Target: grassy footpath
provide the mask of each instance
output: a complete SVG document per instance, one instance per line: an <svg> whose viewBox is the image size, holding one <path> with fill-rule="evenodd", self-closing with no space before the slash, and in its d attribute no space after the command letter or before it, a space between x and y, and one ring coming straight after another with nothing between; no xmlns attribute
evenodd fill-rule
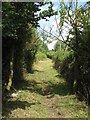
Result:
<svg viewBox="0 0 90 120"><path fill-rule="evenodd" d="M58 74L56 70L54 68L53 70L53 65L52 60L48 59L45 59L45 60L35 63L33 67L33 73L31 74L25 74L25 79L20 85L20 89L16 92L18 93L17 97L9 99L8 103L5 103L5 107L3 108L4 116L4 117L15 118L56 118L54 117L59 118L86 118L88 115L88 109L84 102L82 102L78 101L75 95L70 95L68 90L68 86L65 83L63 79L58 77Z"/></svg>

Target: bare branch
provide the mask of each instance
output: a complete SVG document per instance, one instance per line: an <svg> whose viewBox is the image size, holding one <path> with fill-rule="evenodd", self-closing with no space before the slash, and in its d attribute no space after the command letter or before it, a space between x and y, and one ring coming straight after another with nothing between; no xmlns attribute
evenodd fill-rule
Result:
<svg viewBox="0 0 90 120"><path fill-rule="evenodd" d="M70 46L71 45L67 43L64 39L61 33L61 36L63 40L63 42L61 39L49 32L40 27L44 32L48 33L54 37L58 40L61 41L71 48L73 50L77 52L77 51L74 47Z"/></svg>

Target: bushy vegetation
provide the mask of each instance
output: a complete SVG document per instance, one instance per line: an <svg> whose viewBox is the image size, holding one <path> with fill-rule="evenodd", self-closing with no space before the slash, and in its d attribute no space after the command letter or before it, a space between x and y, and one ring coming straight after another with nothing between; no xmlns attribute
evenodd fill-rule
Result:
<svg viewBox="0 0 90 120"><path fill-rule="evenodd" d="M47 58L46 54L41 52L37 52L36 57L36 61L43 60Z"/></svg>
<svg viewBox="0 0 90 120"><path fill-rule="evenodd" d="M63 15L63 17L61 17L61 21L59 26L59 30L60 28L62 30L64 25L63 25L65 20L66 23L69 23L67 22L68 20L71 24L72 22L72 28L69 32L69 34L66 41L65 42L63 36L62 38L63 40L60 45L60 42L58 42L56 43L55 50L55 54L53 55L53 59L55 63L54 67L57 69L61 76L65 78L70 87L70 91L73 92L74 84L75 82L75 89L74 89L76 93L80 100L90 101L89 95L90 93L89 87L90 69L89 63L90 55L89 56L90 50L90 44L88 44L89 42L89 33L90 29L89 18L90 14L89 13L89 6L90 2L87 2L84 7L82 7L79 9L77 9L77 3L76 5L74 9L75 9L75 15L76 19L74 19L74 14L70 14L69 12L71 9L71 12L73 7L71 1L69 9L68 7L65 3L61 3L61 10L59 11L61 16ZM70 38L70 35L72 35L72 38ZM62 42L64 43L62 47ZM90 105L90 102L87 103ZM67 12L68 14L68 15L66 14ZM70 18L70 22L69 20Z"/></svg>
<svg viewBox="0 0 90 120"><path fill-rule="evenodd" d="M41 14L37 15L36 13L41 10L40 7L46 4L42 2L38 3L30 2L31 3L25 2L3 2L2 5L2 37L3 45L2 49L3 53L2 60L3 67L2 65L3 71L2 70L3 82L3 92L6 88L9 91L12 84L16 87L19 82L18 81L23 79L23 69L26 69L28 73L29 72L31 71L32 65L35 58L35 55L37 51L38 47L38 39L40 38L37 34L36 29L39 25L38 21L41 19L46 19L46 17L51 16L55 14L52 10L53 5L52 2L49 2L48 10L39 13Z"/></svg>
<svg viewBox="0 0 90 120"><path fill-rule="evenodd" d="M52 57L52 58L54 62L54 67L58 72L60 77L66 78L65 79L69 87L70 93L72 93L76 92L76 88L77 84L76 79L77 77L75 73L76 69L75 59L75 55L73 51L61 51L59 50L55 52L54 53ZM78 65L80 65L80 69L79 73L80 71L80 76L79 76L82 82L81 83L82 89L79 89L79 91L78 96L80 100L84 100L87 101L88 97L88 84L89 80L88 73L89 72L87 68L85 67L86 65L85 61L83 61ZM87 71L87 73L84 72Z"/></svg>
<svg viewBox="0 0 90 120"><path fill-rule="evenodd" d="M24 50L25 56L25 60L24 60L25 62L25 66L26 70L28 73L32 71L32 66L34 62L35 58L35 56L39 47L39 42L41 41L39 37L38 36L38 32L37 34L36 28L32 27L33 26L29 24L28 34L26 35L28 35L27 39L27 43L26 41Z"/></svg>
<svg viewBox="0 0 90 120"><path fill-rule="evenodd" d="M55 52L51 50L52 51L48 51L47 53L47 57L51 59L53 59L53 57L55 53Z"/></svg>
<svg viewBox="0 0 90 120"><path fill-rule="evenodd" d="M43 60L47 58L53 59L54 63L55 63L54 66L57 70L60 76L62 76L66 81L70 87L70 91L74 93L74 90L81 100L85 100L88 101L89 106L90 104L90 84L89 86L90 82L89 83L90 77L90 64L89 66L90 58L90 42L89 38L90 28L90 23L89 19L90 15L90 11L89 6L90 2L87 2L83 8L82 6L79 10L76 2L74 7L72 4L74 2L69 2L69 8L64 2L60 4L60 10L55 12L52 8L53 6L52 2L50 2L50 7L49 5L48 10L43 11L39 16L34 13L38 12L40 10L39 8L44 4L42 3L37 3L39 4L31 3L26 3L22 2L22 3L17 2L17 3L12 2L8 3L4 2L6 3L2 3L2 55L3 53L2 60L2 65L3 93L5 93L5 90L9 92L11 87L17 87L20 82L22 82L23 78L23 72L27 72L28 73L32 71L32 66L35 59L36 57L36 61L41 60ZM42 18L51 17L49 16L57 15L58 11L59 13L60 19L60 23L57 25L59 29L59 37L55 37L60 41L56 43L55 50L53 51L48 51L48 48L46 44L48 40L47 41L47 36L49 36L48 34L46 37L43 31L41 38L44 40L41 40L37 32L38 21ZM69 30L69 35L68 35L66 40L65 41L61 34L64 32L62 30L65 22L73 28ZM60 37L62 37L62 41L61 43ZM74 82L75 84L75 90L74 87ZM51 37L51 35L53 34L49 33ZM70 39L70 35L72 36Z"/></svg>
<svg viewBox="0 0 90 120"><path fill-rule="evenodd" d="M53 59L55 62L55 67L57 70L60 65L58 65L59 63L58 64L59 60L61 64L69 55L71 53L68 51L63 51L57 50L59 51L56 51L53 57Z"/></svg>
<svg viewBox="0 0 90 120"><path fill-rule="evenodd" d="M70 88L70 92L73 92L73 88L74 76L74 64L75 60L73 52L67 51L63 51L57 50L59 51L56 51L53 57L54 64L54 68L58 71L59 75L60 76L66 79L66 81L68 84Z"/></svg>
<svg viewBox="0 0 90 120"><path fill-rule="evenodd" d="M39 40L39 44L38 42L39 46L38 47L37 54L35 56L35 61L43 60L47 58L47 54L49 50L48 49L47 44L43 41L45 41L44 38L44 33L43 35L43 40Z"/></svg>
<svg viewBox="0 0 90 120"><path fill-rule="evenodd" d="M69 106L73 106L74 101L65 98L65 95L70 96L69 92L74 93L78 96L80 100L85 100L90 106L90 63L89 65L90 59L90 42L89 38L90 28L90 23L89 19L90 15L89 2L86 3L84 7L78 8L78 0L75 3L74 7L72 0L68 5L63 2L60 3L60 10L55 12L52 8L53 8L53 4L51 1L48 10L44 11L38 15L39 9L43 4L43 3L12 2L8 2L2 3L2 43L3 43L2 48L2 71L3 83L2 87L3 93L5 99L3 99L3 103L6 103L7 107L6 109L10 107L11 110L16 109L19 107L25 110L28 104L30 109L35 105L40 103L40 106L36 108L40 108L42 101L37 100L37 104L35 99L31 98L32 95L26 94L27 92L31 94L35 93L43 95L42 98L47 99L42 103L46 102L46 106L50 107L49 111L55 112L51 110L50 101L48 105L47 102L50 100L47 98L51 98L58 94L60 99L63 99L59 102L66 106L66 101L70 102ZM56 21L58 30L56 30L56 35L52 35L53 27L46 31L47 35L43 32L39 36L37 32L38 22L41 18L48 20L46 17L50 17L59 14L60 20L59 25L57 21L59 19L55 16ZM18 100L17 94L15 99L11 98L8 101L6 96L13 97L6 94L12 92L11 89L12 87L15 92L17 92L16 88L21 88L19 99ZM51 51L48 50L47 43L51 43L51 38L49 41L48 37L50 37L54 40L58 40L55 46L55 49ZM68 35L66 39L62 36L65 25L65 23L67 28L70 24L70 27L68 31ZM33 65L33 73L29 74L32 72L32 66L35 60L39 62L35 63L36 69ZM52 60L54 61L54 65L55 69L51 69L53 64ZM18 104L18 106L12 107L13 103ZM62 117L64 116L64 109L60 111L62 111ZM80 114L83 114L84 111L80 110ZM57 95L56 97L55 105L57 102ZM11 112L10 109L6 111ZM68 85L70 90L68 91ZM32 104L30 100L30 99L32 99ZM61 79L58 78L60 75ZM58 112L59 116L61 113ZM64 99L66 99L64 104ZM39 63L39 66L36 65ZM61 107L61 104L58 105ZM48 57L49 59L45 59ZM21 87L19 86L21 83ZM23 95L22 97L21 99L21 95ZM28 108L26 112L29 110ZM36 109L36 111L40 109ZM86 112L85 114L84 116L86 116ZM57 105L56 108L57 110ZM40 113L41 115L41 110Z"/></svg>
<svg viewBox="0 0 90 120"><path fill-rule="evenodd" d="M38 47L37 40L38 42L38 36L36 30L36 28L38 25L39 16L35 17L35 12L40 11L39 6L41 6L44 4L42 3L41 3L37 5L33 3L21 3L17 2L13 3L13 2L11 3L2 3L2 52L3 50L2 57L2 65L3 71L2 69L3 83L3 94L5 91L5 89L10 90L10 88L13 84L15 88L19 82L19 81L23 79L23 69L26 69L28 73L31 70L32 64L35 57L36 52Z"/></svg>

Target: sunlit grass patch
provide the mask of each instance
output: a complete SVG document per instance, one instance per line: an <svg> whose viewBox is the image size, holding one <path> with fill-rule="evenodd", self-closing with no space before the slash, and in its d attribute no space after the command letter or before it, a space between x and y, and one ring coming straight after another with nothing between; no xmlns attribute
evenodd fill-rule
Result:
<svg viewBox="0 0 90 120"><path fill-rule="evenodd" d="M67 117L76 118L74 117L83 118L87 118L88 116L88 107L84 104L86 103L82 102L78 101L78 100L75 95L70 95L66 96L62 96L64 97L60 99L58 103L58 106L62 114L64 112L66 117Z"/></svg>
<svg viewBox="0 0 90 120"><path fill-rule="evenodd" d="M20 85L21 85L19 90L17 90L18 95L17 96L16 98L10 98L9 100L9 104L6 105L6 115L8 110L11 111L8 113L10 117L16 117L21 118L19 117L32 118L55 118L53 117L60 118L85 118L87 117L88 109L84 102L81 102L77 99L75 94L71 95L69 92L69 88L64 79L59 77L57 71L52 67L53 65L52 61L48 59L46 59L42 61L38 61L33 67L33 72L31 73L25 73L24 78ZM12 106L14 107L11 107Z"/></svg>

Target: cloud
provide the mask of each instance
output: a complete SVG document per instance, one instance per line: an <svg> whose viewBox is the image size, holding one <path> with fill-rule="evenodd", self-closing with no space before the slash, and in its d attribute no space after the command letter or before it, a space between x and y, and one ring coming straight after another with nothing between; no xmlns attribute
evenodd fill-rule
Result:
<svg viewBox="0 0 90 120"><path fill-rule="evenodd" d="M48 26L46 26L45 29L48 33L50 31L50 27Z"/></svg>
<svg viewBox="0 0 90 120"><path fill-rule="evenodd" d="M57 41L53 41L52 43L48 44L48 46L49 50L50 50L54 49L54 45L55 45Z"/></svg>

